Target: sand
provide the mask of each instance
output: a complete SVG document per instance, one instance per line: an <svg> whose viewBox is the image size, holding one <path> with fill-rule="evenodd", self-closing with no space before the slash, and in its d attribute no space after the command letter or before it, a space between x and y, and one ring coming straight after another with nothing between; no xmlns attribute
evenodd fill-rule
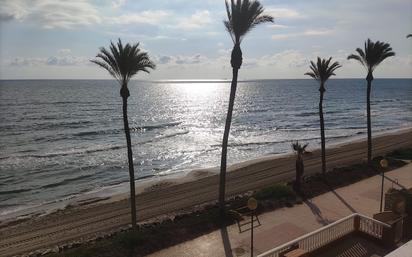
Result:
<svg viewBox="0 0 412 257"><path fill-rule="evenodd" d="M130 217L128 201L119 196L110 200L98 201L93 201L89 204L78 205L46 216L33 218L19 224L6 226L0 229L0 256L12 256L25 253L39 249L51 248L71 241L92 239L97 235L103 235L129 225ZM153 183L140 190L136 200L137 206L137 214L140 221L189 209L193 206L215 201L218 195L218 184L219 178L215 169L203 171L195 171L182 178L175 178L168 180L161 180L161 184ZM227 197L264 187L277 182L293 180L295 175L293 154L278 156L269 156L236 164L229 167L227 177ZM327 149L327 167L330 169L364 161L366 156L366 141L363 139L335 146ZM412 129L407 129L377 136L373 139L373 155L377 156L400 148L412 146ZM316 150L305 157L305 175L320 172L320 151Z"/></svg>

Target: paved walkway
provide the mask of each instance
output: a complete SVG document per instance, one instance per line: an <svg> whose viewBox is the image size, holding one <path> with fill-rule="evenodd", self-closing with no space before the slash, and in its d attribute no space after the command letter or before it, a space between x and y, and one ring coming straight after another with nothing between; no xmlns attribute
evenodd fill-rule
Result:
<svg viewBox="0 0 412 257"><path fill-rule="evenodd" d="M284 208L263 214L259 218L262 225L254 229L254 254L257 255L291 240L344 217L354 212L360 213L371 217L374 213L379 212L380 186L381 176L375 176L351 185L321 195L299 205L289 208ZM197 238L149 255L151 257L237 257L250 256L250 232L239 233L237 225L235 224L224 229L215 231ZM412 163L399 169L386 173L386 176L397 180L406 187L412 187ZM391 187L392 183L385 181L385 190Z"/></svg>

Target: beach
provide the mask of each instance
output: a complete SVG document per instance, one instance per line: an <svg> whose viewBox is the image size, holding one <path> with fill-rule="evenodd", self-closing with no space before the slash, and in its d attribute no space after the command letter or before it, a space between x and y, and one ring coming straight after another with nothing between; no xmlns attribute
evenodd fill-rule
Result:
<svg viewBox="0 0 412 257"><path fill-rule="evenodd" d="M125 194L108 198L91 200L45 216L31 218L16 224L10 223L6 226L4 221L0 233L0 256L12 256L40 249L54 247L72 241L92 239L128 226L130 218L128 202ZM216 167L208 170L199 170L188 173L185 177L165 179L157 183L149 183L143 188L138 188L138 194L136 199L138 220L143 221L172 217L176 213L187 211L196 206L213 202L217 199L219 178ZM280 182L293 181L295 174L295 157L291 154L268 156L232 165L228 168L227 181L227 197L232 196ZM365 161L367 149L365 139L359 139L354 141L327 148L327 168L331 169ZM402 148L412 146L412 128L375 136L373 140L373 155L378 156ZM319 150L315 150L305 156L305 175L313 174L320 171L320 161Z"/></svg>
<svg viewBox="0 0 412 257"><path fill-rule="evenodd" d="M83 204L99 199L128 193L129 187L129 178L120 99L115 81L107 80L28 80L12 81L0 80L0 115L2 119L0 131L0 221L18 216L43 215L79 203ZM147 184L155 183L173 178L180 182L186 174L190 173L195 177L207 174L220 164L221 145L230 87L228 81L166 81L162 82L146 81L130 81L129 117L137 189L145 188ZM292 152L291 143L296 140L307 145L310 152L320 146L318 99L318 85L312 80L289 79L285 80L269 80L239 81L228 147L228 166L249 160ZM334 79L329 82L325 98L325 127L326 143L328 147L338 144L364 138L366 134L365 79ZM374 136L383 133L412 126L412 88L410 79L376 79L373 90L372 131ZM201 170L194 175L193 170Z"/></svg>

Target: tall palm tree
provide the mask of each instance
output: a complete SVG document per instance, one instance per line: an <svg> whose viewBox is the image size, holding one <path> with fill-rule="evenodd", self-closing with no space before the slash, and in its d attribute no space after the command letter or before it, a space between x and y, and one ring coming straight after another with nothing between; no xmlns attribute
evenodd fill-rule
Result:
<svg viewBox="0 0 412 257"><path fill-rule="evenodd" d="M304 169L303 156L306 152L306 148L308 145L309 144L302 145L297 141L294 143L292 143L292 148L296 155L296 163L295 161L296 171L295 190L299 192L301 187L301 180L302 176L304 173Z"/></svg>
<svg viewBox="0 0 412 257"><path fill-rule="evenodd" d="M222 144L219 191L219 207L222 216L224 213L225 189L227 158L227 150L228 140L231 123L233 109L237 86L238 70L240 69L242 62L242 52L240 46L241 42L244 37L251 29L260 24L267 22L273 22L273 17L267 15L263 15L264 9L258 0L231 0L230 4L226 1L225 1L228 20L224 21L224 25L229 33L234 44L231 54L231 63L233 76L232 78L230 95L225 127Z"/></svg>
<svg viewBox="0 0 412 257"><path fill-rule="evenodd" d="M323 107L323 102L324 92L326 91L325 86L326 81L331 77L335 75L334 71L342 66L337 62L331 63L332 57L328 59L322 59L318 57L316 65L312 60L311 62L310 69L313 71L304 74L310 76L319 82L320 85L319 90L320 94L319 107L320 125L321 139L321 148L322 170L322 174L326 173L326 169L325 138L324 124Z"/></svg>
<svg viewBox="0 0 412 257"><path fill-rule="evenodd" d="M142 52L139 48L139 42L131 46L128 42L124 47L120 38L116 46L113 42L111 42L109 51L102 46L96 57L97 59L91 61L108 71L110 75L114 77L120 85L120 95L122 98L122 104L124 129L126 137L130 183L131 214L132 224L132 228L136 229L136 211L135 188L133 157L127 111L127 100L130 95L128 87L128 83L132 77L141 71L149 73L149 69L154 69L155 65L149 58L148 54L146 52Z"/></svg>
<svg viewBox="0 0 412 257"><path fill-rule="evenodd" d="M364 50L357 48L356 51L359 54L353 54L349 55L347 59L353 59L357 61L365 67L367 71L367 75L366 79L367 83L367 122L368 150L367 155L368 163L371 164L372 154L372 142L371 121L370 98L372 82L373 78L373 72L378 65L387 58L395 55L391 48L389 43L379 42L381 41L372 42L369 38L365 43Z"/></svg>

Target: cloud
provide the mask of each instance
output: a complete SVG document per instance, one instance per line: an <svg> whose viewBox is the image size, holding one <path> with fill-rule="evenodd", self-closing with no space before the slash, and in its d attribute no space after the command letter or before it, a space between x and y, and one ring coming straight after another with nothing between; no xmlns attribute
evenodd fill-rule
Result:
<svg viewBox="0 0 412 257"><path fill-rule="evenodd" d="M63 48L65 49L59 49L58 52L59 54L64 55L69 55L71 53L71 49Z"/></svg>
<svg viewBox="0 0 412 257"><path fill-rule="evenodd" d="M209 11L205 10L202 11L196 11L195 13L188 17L184 17L180 19L179 20L175 27L181 29L187 30L198 29L203 27L213 22Z"/></svg>
<svg viewBox="0 0 412 257"><path fill-rule="evenodd" d="M303 32L303 35L310 36L316 36L329 35L335 32L333 31L335 30L305 30L307 31Z"/></svg>
<svg viewBox="0 0 412 257"><path fill-rule="evenodd" d="M278 24L272 24L268 25L269 28L280 29L290 28L289 27L289 26Z"/></svg>
<svg viewBox="0 0 412 257"><path fill-rule="evenodd" d="M38 24L43 27L48 29L55 28L65 28L67 29L75 27L100 23L102 19L100 17L97 9L85 0L73 0L69 1L57 0L4 0L2 3L2 7L0 13L0 20L16 20L20 22L29 21Z"/></svg>
<svg viewBox="0 0 412 257"><path fill-rule="evenodd" d="M297 36L297 34L294 34L290 33L288 34L278 34L272 35L272 39L275 40L279 40L288 39L288 38Z"/></svg>
<svg viewBox="0 0 412 257"><path fill-rule="evenodd" d="M269 55L263 56L256 60L257 61L255 62L261 66L281 66L291 68L300 68L308 64L308 57L299 51L290 49L291 50L287 50L271 55Z"/></svg>
<svg viewBox="0 0 412 257"><path fill-rule="evenodd" d="M167 64L172 61L172 57L168 56L162 56L157 58L157 62L160 64Z"/></svg>
<svg viewBox="0 0 412 257"><path fill-rule="evenodd" d="M271 64L276 65L277 65L281 64L286 65L290 68L300 68L306 66L309 62L307 57L299 51L295 50L287 50L273 55L271 58L272 59Z"/></svg>
<svg viewBox="0 0 412 257"><path fill-rule="evenodd" d="M7 21L11 20L16 19L18 20L27 15L27 11L22 1L17 1L19 0L14 1L10 0L2 1L2 5L0 9L0 21Z"/></svg>
<svg viewBox="0 0 412 257"><path fill-rule="evenodd" d="M116 24L124 25L129 24L145 24L156 25L160 27L164 27L187 30L199 29L213 22L209 11L205 10L201 11L197 11L193 14L189 16L185 17L170 11L162 10L148 10L137 13L130 14L126 14L116 17L108 18L109 23Z"/></svg>
<svg viewBox="0 0 412 257"><path fill-rule="evenodd" d="M83 64L89 63L87 59L82 57L66 56L51 56L53 57L49 57L46 61L46 65L59 66L69 66Z"/></svg>
<svg viewBox="0 0 412 257"><path fill-rule="evenodd" d="M113 8L119 8L125 4L126 0L113 0L111 3Z"/></svg>
<svg viewBox="0 0 412 257"><path fill-rule="evenodd" d="M165 10L147 10L142 12L134 13L124 14L117 17L111 17L107 18L108 23L119 25L138 24L147 24L157 26L161 28L177 29L182 30L190 30L199 29L204 27L212 22L211 14L208 10L197 11L191 15L186 17L171 11ZM218 34L212 31L211 32L207 32L207 34L212 36Z"/></svg>
<svg viewBox="0 0 412 257"><path fill-rule="evenodd" d="M68 66L85 65L89 64L89 60L88 59L84 57L68 56L49 56L51 57L43 58L20 57L17 57L11 60L6 61L6 64L16 67L35 66Z"/></svg>
<svg viewBox="0 0 412 257"><path fill-rule="evenodd" d="M267 7L266 9L265 7L265 14L273 16L276 19L274 20L281 18L300 18L304 17L297 11L292 9L286 8Z"/></svg>
<svg viewBox="0 0 412 257"><path fill-rule="evenodd" d="M117 17L108 18L109 23L124 25L136 23L139 24L144 24L157 25L166 24L168 19L170 18L171 14L169 11L161 10L147 10L138 13L128 14L121 15Z"/></svg>
<svg viewBox="0 0 412 257"><path fill-rule="evenodd" d="M5 22L14 20L22 23L35 25L43 28L50 29L60 28L67 29L73 29L78 27L95 25L97 24L121 26L135 24L152 25L161 29L184 30L194 30L203 28L213 22L211 14L208 10L200 10L194 11L189 14L183 15L176 10L150 9L136 12L121 12L120 15L103 15L104 10L109 7L118 9L125 4L125 0L110 0L106 1L100 6L91 1L85 0L2 0L2 7L0 10L0 20ZM209 31L207 35L212 36L216 36L217 32Z"/></svg>
<svg viewBox="0 0 412 257"><path fill-rule="evenodd" d="M162 65L175 66L190 65L205 64L210 62L209 58L200 54L196 54L194 55L186 55L166 56L154 56L154 62L159 64Z"/></svg>
<svg viewBox="0 0 412 257"><path fill-rule="evenodd" d="M18 67L25 66L34 66L42 64L43 64L47 61L43 58L31 58L17 57L12 60L5 61L6 63L7 64L11 66L20 66Z"/></svg>
<svg viewBox="0 0 412 257"><path fill-rule="evenodd" d="M329 35L334 33L335 31L331 29L311 29L296 33L278 34L272 35L272 39L275 40L280 40L297 37L306 36L324 36Z"/></svg>

